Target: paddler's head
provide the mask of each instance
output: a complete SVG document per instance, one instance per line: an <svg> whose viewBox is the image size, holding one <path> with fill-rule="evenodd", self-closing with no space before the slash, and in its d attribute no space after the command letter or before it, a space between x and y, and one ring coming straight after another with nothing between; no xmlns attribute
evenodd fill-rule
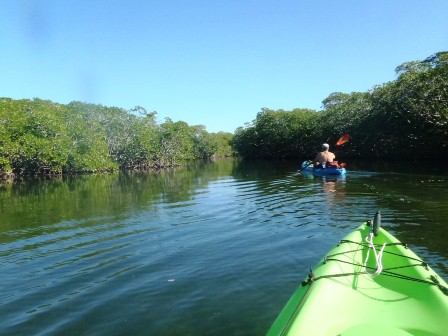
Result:
<svg viewBox="0 0 448 336"><path fill-rule="evenodd" d="M329 150L329 145L327 143L323 143L325 144L322 144L322 150L325 151Z"/></svg>

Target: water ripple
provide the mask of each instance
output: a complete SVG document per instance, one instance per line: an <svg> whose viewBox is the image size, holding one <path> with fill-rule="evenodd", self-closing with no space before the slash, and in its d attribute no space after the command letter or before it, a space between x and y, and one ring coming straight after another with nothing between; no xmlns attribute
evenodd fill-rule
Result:
<svg viewBox="0 0 448 336"><path fill-rule="evenodd" d="M434 240L433 234L443 237L446 223L446 179L417 178L407 183L398 175L381 178L379 174L357 174L342 180L304 177L288 171L271 175L264 170L255 177L225 174L206 183L197 178L189 191L166 188L179 183L161 183L159 190L153 185L159 180L139 175L138 191L128 186L123 189L141 193L124 196L131 204L119 198L107 216L99 209L88 216L76 216L55 222L48 217L48 223L0 232L0 312L3 323L0 334L28 335L131 334L198 335L202 334L221 335L236 333L255 335L264 333L299 281L333 244L379 209L383 210L384 225L404 240L416 246L416 251L426 259L433 261L437 270L447 275L446 261L448 256L444 239ZM437 197L425 197L421 192L433 194Z"/></svg>

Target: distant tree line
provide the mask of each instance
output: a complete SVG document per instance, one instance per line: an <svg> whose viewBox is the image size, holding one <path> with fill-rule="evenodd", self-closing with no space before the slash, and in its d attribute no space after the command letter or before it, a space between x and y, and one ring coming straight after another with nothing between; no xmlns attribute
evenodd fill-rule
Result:
<svg viewBox="0 0 448 336"><path fill-rule="evenodd" d="M64 105L41 99L19 100L0 98L0 176L15 175L55 174L102 172L117 170L156 169L180 165L192 160L234 155L235 151L245 158L308 158L314 156L322 142L333 144L345 133L350 133L351 139L338 153L338 157L405 159L444 159L448 157L448 52L439 52L423 60L404 63L396 68L397 80L373 87L369 92L333 93L323 100L323 110L295 109L291 111L262 109L253 121L237 129L234 133L208 133L204 126L191 126L182 121L174 122L168 118L162 123L156 123L156 112L148 112L142 107L138 106L131 110L77 102Z"/></svg>
<svg viewBox="0 0 448 336"><path fill-rule="evenodd" d="M191 160L208 158L212 156L232 156L233 151L230 145L232 134L223 132L215 133L208 133L203 125L191 126L182 121L174 122L167 118L162 124L156 123L156 113L147 111L139 106L129 111L120 108L76 102L65 105L39 99L27 100L16 100L8 98L0 98L0 176L105 172L120 169L155 169L180 165Z"/></svg>
<svg viewBox="0 0 448 336"><path fill-rule="evenodd" d="M232 142L235 149L240 155L249 158L308 158L314 156L322 143L327 142L334 146L338 138L348 132L352 139L339 150L339 157L403 159L448 159L448 52L439 52L423 60L404 63L396 68L397 80L376 86L367 92L354 92L349 94L337 92L330 94L323 102L323 111L300 109L289 111L264 109L257 115L255 120L236 130Z"/></svg>

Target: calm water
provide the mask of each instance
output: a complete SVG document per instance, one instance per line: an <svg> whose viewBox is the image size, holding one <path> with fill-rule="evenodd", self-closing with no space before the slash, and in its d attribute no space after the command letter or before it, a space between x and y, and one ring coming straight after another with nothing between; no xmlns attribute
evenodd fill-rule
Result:
<svg viewBox="0 0 448 336"><path fill-rule="evenodd" d="M339 239L381 209L383 216L383 226L405 242L443 276L448 279L448 208L448 175L446 171L420 166L352 164L346 179L328 179L297 175L298 164L287 162L262 162L248 163L226 160L159 173L91 176L49 181L30 181L0 186L0 335L263 335L306 273Z"/></svg>

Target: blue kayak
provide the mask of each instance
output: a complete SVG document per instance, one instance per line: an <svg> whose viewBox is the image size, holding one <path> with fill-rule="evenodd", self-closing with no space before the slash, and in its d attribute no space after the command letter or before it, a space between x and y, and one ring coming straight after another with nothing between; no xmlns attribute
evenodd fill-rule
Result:
<svg viewBox="0 0 448 336"><path fill-rule="evenodd" d="M303 173L307 173L312 174L316 176L338 175L345 175L346 173L346 169L344 168L329 168L331 167L325 168L320 167L318 168L314 168L312 161L304 161L302 164L301 172Z"/></svg>

